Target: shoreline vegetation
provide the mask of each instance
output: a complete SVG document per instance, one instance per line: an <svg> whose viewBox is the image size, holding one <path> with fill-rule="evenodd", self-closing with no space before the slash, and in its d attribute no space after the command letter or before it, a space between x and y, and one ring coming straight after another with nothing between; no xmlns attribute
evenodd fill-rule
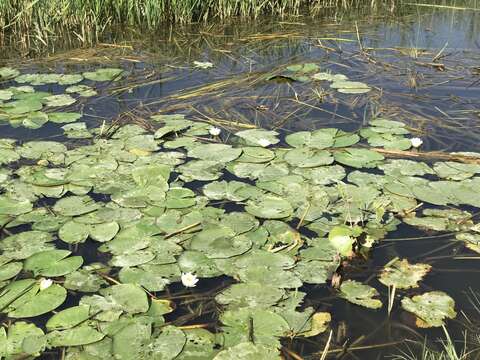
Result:
<svg viewBox="0 0 480 360"><path fill-rule="evenodd" d="M0 0L0 46L26 49L31 46L47 48L51 44L66 38L82 46L91 46L102 41L102 37L120 32L139 33L143 34L154 32L173 24L212 23L244 19L257 19L263 17L271 17L285 23L293 23L308 18L326 18L343 19L349 15L361 13L369 16L384 16L389 14L395 18L405 13L439 10L466 11L479 11L480 7L477 0L438 0L433 2L420 0L246 0L225 0L221 1L209 0L86 0L82 1L72 0ZM21 56L29 56L27 50Z"/></svg>
<svg viewBox="0 0 480 360"><path fill-rule="evenodd" d="M340 8L349 9L366 6L394 8L398 0L377 1L351 0L229 0L223 1L207 0L203 1L193 0L109 0L105 1L93 0L78 1L71 0L0 0L0 27L2 32L6 33L10 30L21 30L59 26L71 28L89 27L93 26L101 28L110 25L140 26L152 31L165 22L191 23L196 21L223 20L233 17L258 17L264 15L278 16L297 15L303 13L318 15L322 10Z"/></svg>

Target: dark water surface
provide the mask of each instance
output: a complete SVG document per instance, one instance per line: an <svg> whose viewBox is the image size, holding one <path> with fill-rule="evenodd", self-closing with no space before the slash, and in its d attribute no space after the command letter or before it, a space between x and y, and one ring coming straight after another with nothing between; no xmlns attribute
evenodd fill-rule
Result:
<svg viewBox="0 0 480 360"><path fill-rule="evenodd" d="M115 63L131 71L128 78L118 83L104 85L99 96L75 105L72 109L82 108L84 115L83 120L93 126L116 119L127 122L147 118L151 112L184 113L194 118L246 123L279 130L285 134L295 131L325 127L336 127L351 131L361 128L372 115L380 115L405 122L425 142L423 150L468 151L480 152L480 11L469 11L407 7L398 17L389 13L371 14L366 10L359 15L328 16L323 20L302 17L291 19L260 19L256 21L184 27L166 27L156 34L149 34L140 40L126 34L123 43L116 39L118 47L98 46L97 58L85 63L74 59L91 53L59 52L46 59L39 58L25 62L21 67L41 72L74 72L106 63ZM388 261L397 256L412 261L430 263L434 268L422 283L418 294L432 289L445 291L456 300L457 307L478 323L480 314L475 312L466 295L469 289L479 291L480 259L457 259L474 256L472 252L453 242L455 236L432 237L403 223L399 228L372 251L368 259L356 260L343 266L343 276L370 284L383 292L382 299L388 299L385 289L374 276ZM325 286L312 286L300 290L309 292L307 302L334 314L332 328L334 332L331 349L338 349L345 345L356 347L380 346L366 350L332 354L331 358L354 359L385 359L402 345L378 346L408 338L421 341L425 335L432 341L443 336L442 330L426 330L414 328L413 320L400 308L398 299L389 318L385 307L378 311L367 310L332 296L335 292ZM367 83L378 90L367 96L345 96L320 87L312 90L311 85L293 87L289 81L267 81L262 75L278 72L287 65L314 61L325 71L345 74L351 79ZM0 135L26 141L34 139L64 139L60 128L54 124L48 124L37 131L0 125ZM318 342L314 339L295 342L294 351L307 358L323 349L324 341ZM464 319L460 311L456 320L449 322L448 329L453 339L463 340ZM193 69L192 64L195 60L212 62L215 66L209 70ZM201 291L216 287L207 281ZM60 92L55 87L45 86L44 90ZM96 252L83 249L89 258Z"/></svg>

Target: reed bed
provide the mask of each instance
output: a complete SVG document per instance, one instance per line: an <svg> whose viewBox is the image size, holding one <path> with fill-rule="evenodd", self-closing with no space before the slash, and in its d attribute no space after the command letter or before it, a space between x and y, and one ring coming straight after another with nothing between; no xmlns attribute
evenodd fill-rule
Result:
<svg viewBox="0 0 480 360"><path fill-rule="evenodd" d="M188 23L194 21L204 21L212 19L224 19L234 17L257 17L261 15L273 15L278 16L297 15L302 11L307 11L317 12L322 9L329 8L346 8L362 6L366 4L370 6L376 6L386 3L394 4L396 0L391 0L384 2L377 0L370 1L360 0L209 0L88 0L81 1L72 0L0 0L0 33L4 35L9 33L20 32L28 33L32 36L43 38L47 35L53 35L59 28L73 30L79 38L88 38L92 32L97 35L103 32L109 25L118 25L134 27L140 26L148 30L157 29L163 22L173 22Z"/></svg>

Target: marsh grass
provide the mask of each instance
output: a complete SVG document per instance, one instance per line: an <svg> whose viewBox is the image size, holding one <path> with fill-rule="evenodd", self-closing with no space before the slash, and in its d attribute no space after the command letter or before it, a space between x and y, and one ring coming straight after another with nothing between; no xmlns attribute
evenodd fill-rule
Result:
<svg viewBox="0 0 480 360"><path fill-rule="evenodd" d="M218 20L223 20L234 17L245 17L256 18L262 15L269 15L281 17L288 15L297 15L301 13L309 13L316 14L326 9L347 8L357 8L361 6L378 7L388 3L388 7L392 8L397 0L380 1L350 0L204 0L87 0L80 1L73 0L0 0L0 39L11 34L22 34L26 37L36 39L46 43L49 37L55 36L66 31L83 42L88 43L99 36L110 26L119 25L123 27L140 28L147 30L156 30L163 24L167 22L190 23L195 21Z"/></svg>

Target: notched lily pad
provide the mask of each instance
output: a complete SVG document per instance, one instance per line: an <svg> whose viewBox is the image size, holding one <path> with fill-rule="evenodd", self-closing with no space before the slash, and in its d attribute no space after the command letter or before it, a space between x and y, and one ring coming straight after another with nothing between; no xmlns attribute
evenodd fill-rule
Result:
<svg viewBox="0 0 480 360"><path fill-rule="evenodd" d="M387 286L394 286L398 289L406 289L418 287L418 282L422 280L425 275L431 270L431 266L427 264L423 264L419 263L415 264L410 264L406 258L402 260L398 260L392 263L387 268L386 266L378 278L380 282Z"/></svg>
<svg viewBox="0 0 480 360"><path fill-rule="evenodd" d="M404 309L411 312L417 316L417 320L416 322L417 326L424 328L444 326L444 319L452 319L456 317L456 313L454 309L455 303L451 297L445 293L440 291L433 291L414 296L411 298L406 297L402 299L401 304Z"/></svg>
<svg viewBox="0 0 480 360"><path fill-rule="evenodd" d="M340 296L348 301L358 305L363 306L368 308L377 309L382 307L382 302L374 297L379 295L377 290L371 286L365 285L353 280L347 280L342 283L340 287Z"/></svg>

